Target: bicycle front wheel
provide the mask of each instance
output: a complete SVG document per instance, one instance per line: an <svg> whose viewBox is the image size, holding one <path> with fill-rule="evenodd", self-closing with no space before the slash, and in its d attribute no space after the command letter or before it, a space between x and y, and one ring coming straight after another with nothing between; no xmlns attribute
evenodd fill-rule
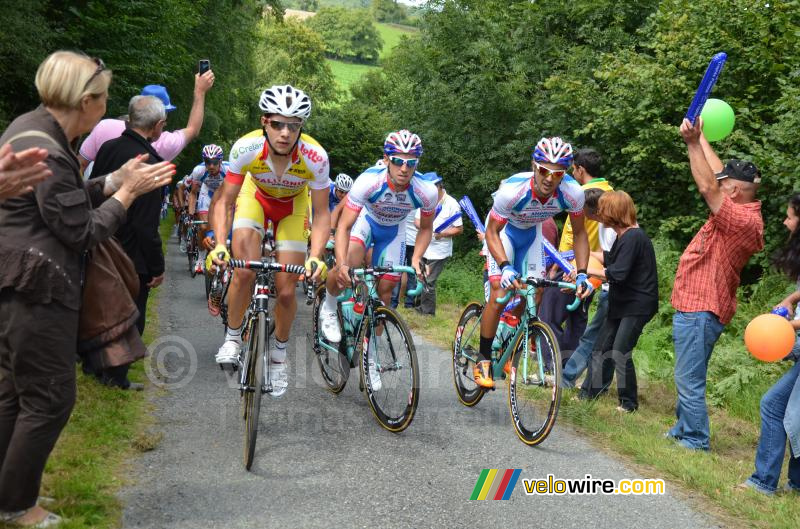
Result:
<svg viewBox="0 0 800 529"><path fill-rule="evenodd" d="M350 369L349 361L339 350L333 351L320 345L321 333L319 322L319 313L326 296L326 288L324 284L317 289L312 310L313 317L312 330L313 349L320 369L323 380L328 390L335 394L340 393L345 387L349 377ZM346 338L342 328L342 343Z"/></svg>
<svg viewBox="0 0 800 529"><path fill-rule="evenodd" d="M558 344L549 326L541 321L534 321L529 326L527 333L520 333L514 343L509 384L508 402L513 425L518 436L526 445L534 446L545 440L554 426L560 402L561 392L560 382L561 374L561 359Z"/></svg>
<svg viewBox="0 0 800 529"><path fill-rule="evenodd" d="M264 361L266 353L265 347L266 341L266 322L264 313L258 313L253 321L249 343L254 347L248 353L249 361L245 368L247 369L245 395L245 421L243 455L244 463L246 470L250 470L253 462L259 422L260 408L264 378Z"/></svg>
<svg viewBox="0 0 800 529"><path fill-rule="evenodd" d="M457 326L453 344L453 359L452 357L454 383L459 401L466 406L471 407L476 405L484 396L485 390L476 384L474 380L474 370L475 360L479 352L480 342L480 323L483 306L473 301L464 309Z"/></svg>
<svg viewBox="0 0 800 529"><path fill-rule="evenodd" d="M193 278L196 276L195 267L196 262L199 255L199 252L196 246L196 242L194 234L191 230L187 235L187 257L189 265L189 269L191 277Z"/></svg>
<svg viewBox="0 0 800 529"><path fill-rule="evenodd" d="M379 423L386 429L396 433L405 430L413 420L419 401L419 369L413 340L410 332L400 316L392 309L382 306L375 309L372 315L372 322L363 326L359 343L363 344L359 363L362 384L365 389L369 405ZM374 366L371 370L369 362L374 362Z"/></svg>

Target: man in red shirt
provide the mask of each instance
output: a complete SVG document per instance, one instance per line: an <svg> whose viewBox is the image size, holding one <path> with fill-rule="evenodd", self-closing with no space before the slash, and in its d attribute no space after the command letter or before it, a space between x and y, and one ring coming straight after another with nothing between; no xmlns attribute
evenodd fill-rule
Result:
<svg viewBox="0 0 800 529"><path fill-rule="evenodd" d="M731 159L724 167L702 133L702 120L698 119L696 126L684 119L680 132L687 145L692 175L711 213L707 221L693 239L681 257L675 279L671 302L676 311L673 320L673 335L675 351L675 382L678 394L676 408L677 422L666 435L676 440L688 449L710 450L709 422L705 399L707 368L713 348L726 324L730 322L736 310L736 294L742 269L752 255L763 248L763 224L760 201L755 199L761 174L752 162Z"/></svg>

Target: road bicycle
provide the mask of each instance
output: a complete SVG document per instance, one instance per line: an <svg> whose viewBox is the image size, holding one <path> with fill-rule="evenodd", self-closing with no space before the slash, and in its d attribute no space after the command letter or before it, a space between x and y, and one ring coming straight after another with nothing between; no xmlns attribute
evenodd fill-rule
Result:
<svg viewBox="0 0 800 529"><path fill-rule="evenodd" d="M242 415L245 425L244 431L243 460L246 469L251 470L257 437L262 395L272 393L273 389L270 380L270 364L268 360L269 340L274 331L273 318L269 310L269 301L273 294L273 274L280 272L292 274L305 275L305 268L301 265L278 264L267 257L257 261L250 261L231 259L229 263L230 267L253 270L257 272L252 298L244 319L243 347L239 365L234 367L239 370L239 388L242 405ZM314 296L313 288L308 288L309 299Z"/></svg>
<svg viewBox="0 0 800 529"><path fill-rule="evenodd" d="M525 303L520 318L515 318L509 310L504 311L492 348L492 373L496 384L504 378L508 378L508 404L513 426L520 440L529 446L537 445L546 439L555 424L561 397L561 356L557 340L549 326L537 317L536 288L547 287L576 290L576 284L529 277L523 281L525 287L514 292L510 291L502 298L497 298L497 303L506 303L514 293L520 296L518 303ZM475 406L483 397L487 390L474 382L473 368L478 359L481 319L484 305L473 301L464 309L457 326L453 343L452 363L455 388L460 402L469 407ZM574 310L581 304L577 298L567 309Z"/></svg>
<svg viewBox="0 0 800 529"><path fill-rule="evenodd" d="M309 337L325 384L328 390L335 394L341 393L348 381L351 369L358 366L360 375L359 386L366 396L369 406L380 425L391 432L402 432L412 423L419 401L419 367L412 335L402 318L394 309L384 306L378 296L376 276L389 273L403 273L416 274L414 268L407 266L369 267L349 270L353 286L337 297L338 315L342 338L339 343L329 343L322 335L319 322L319 313L326 295L325 285L320 286L314 299L312 336ZM369 375L369 361L374 361L374 368L380 380L380 388L376 387ZM409 295L420 295L424 286L424 278ZM373 353L367 354L371 343Z"/></svg>
<svg viewBox="0 0 800 529"><path fill-rule="evenodd" d="M196 235L197 231L197 226L207 224L207 221L192 220L187 222L186 240L187 255L191 277L193 278L197 275L196 264L200 251L197 243L197 239Z"/></svg>

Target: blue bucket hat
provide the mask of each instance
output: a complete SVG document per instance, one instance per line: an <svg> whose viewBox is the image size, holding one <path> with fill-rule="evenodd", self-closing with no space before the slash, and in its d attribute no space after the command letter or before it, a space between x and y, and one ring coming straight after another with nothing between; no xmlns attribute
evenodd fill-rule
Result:
<svg viewBox="0 0 800 529"><path fill-rule="evenodd" d="M429 181L434 184L438 183L442 181L442 177L441 177L435 172L429 172L422 174L423 178Z"/></svg>
<svg viewBox="0 0 800 529"><path fill-rule="evenodd" d="M166 87L159 85L147 85L142 89L141 94L143 96L153 96L158 98L164 103L166 111L168 112L178 108L171 104L169 96Z"/></svg>

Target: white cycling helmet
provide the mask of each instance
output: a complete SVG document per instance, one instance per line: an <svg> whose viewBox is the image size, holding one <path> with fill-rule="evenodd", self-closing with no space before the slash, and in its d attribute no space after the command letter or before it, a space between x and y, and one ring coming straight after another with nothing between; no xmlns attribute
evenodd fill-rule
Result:
<svg viewBox="0 0 800 529"><path fill-rule="evenodd" d="M345 192L349 192L352 186L353 182L352 178L346 174L340 173L335 180L335 187L339 190Z"/></svg>
<svg viewBox="0 0 800 529"><path fill-rule="evenodd" d="M262 92L259 101L259 107L265 114L277 114L288 117L298 117L305 121L310 117L311 111L311 101L308 95L304 92L289 85L275 85Z"/></svg>
<svg viewBox="0 0 800 529"><path fill-rule="evenodd" d="M423 152L421 140L419 136L405 129L388 134L384 144L384 153L389 156L396 154L411 154L418 157L422 155Z"/></svg>
<svg viewBox="0 0 800 529"><path fill-rule="evenodd" d="M532 157L535 161L543 163L551 163L561 165L568 168L572 163L573 157L573 152L571 144L563 141L560 137L542 137L533 150Z"/></svg>

